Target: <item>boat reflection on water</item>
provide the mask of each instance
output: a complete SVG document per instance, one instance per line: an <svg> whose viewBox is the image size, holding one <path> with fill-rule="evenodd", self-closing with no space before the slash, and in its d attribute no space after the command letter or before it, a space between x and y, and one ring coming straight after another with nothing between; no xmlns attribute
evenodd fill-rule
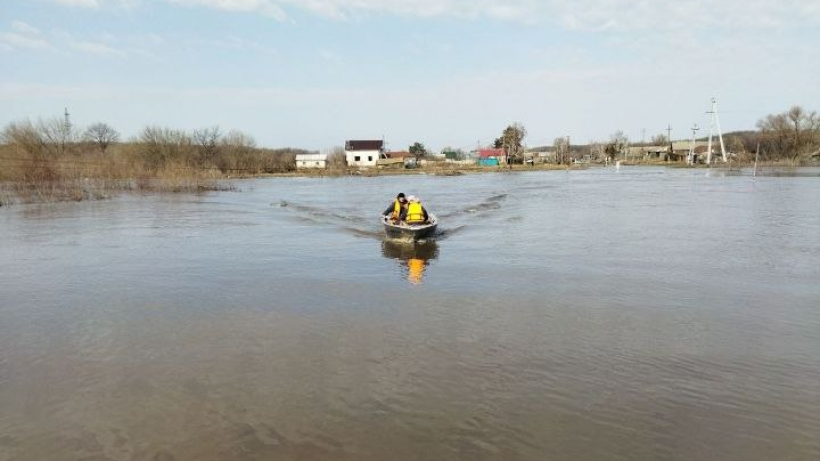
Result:
<svg viewBox="0 0 820 461"><path fill-rule="evenodd" d="M415 285L419 285L423 283L424 274L430 260L437 259L439 251L438 244L433 240L414 242L410 241L392 240L389 239L382 242L382 254L387 258L397 260L404 270L407 278L409 282Z"/></svg>

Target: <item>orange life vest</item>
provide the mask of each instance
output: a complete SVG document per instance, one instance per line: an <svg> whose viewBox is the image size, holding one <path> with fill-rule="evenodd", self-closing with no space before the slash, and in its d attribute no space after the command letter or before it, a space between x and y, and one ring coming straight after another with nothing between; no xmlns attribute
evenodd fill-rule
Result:
<svg viewBox="0 0 820 461"><path fill-rule="evenodd" d="M422 223L425 221L423 209L422 204L418 202L409 203L406 218L406 222L410 224L418 223Z"/></svg>

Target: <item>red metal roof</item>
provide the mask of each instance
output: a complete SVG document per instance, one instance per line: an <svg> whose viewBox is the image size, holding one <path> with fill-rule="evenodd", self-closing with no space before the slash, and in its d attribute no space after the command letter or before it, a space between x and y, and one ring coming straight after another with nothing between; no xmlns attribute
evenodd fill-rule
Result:
<svg viewBox="0 0 820 461"><path fill-rule="evenodd" d="M385 154L387 158L394 159L413 157L413 156L414 155L409 152L405 151L398 151L394 152L389 152Z"/></svg>
<svg viewBox="0 0 820 461"><path fill-rule="evenodd" d="M482 158L499 157L503 157L507 155L504 149L498 148L487 148L483 149L480 149L478 152L479 157Z"/></svg>

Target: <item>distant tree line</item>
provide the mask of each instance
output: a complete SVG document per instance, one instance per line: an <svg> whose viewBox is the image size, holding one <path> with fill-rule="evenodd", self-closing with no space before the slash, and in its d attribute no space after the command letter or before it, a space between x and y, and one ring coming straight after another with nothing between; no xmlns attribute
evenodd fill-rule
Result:
<svg viewBox="0 0 820 461"><path fill-rule="evenodd" d="M816 111L808 111L799 106L795 106L784 112L776 114L771 114L758 121L757 126L759 130L756 141L760 143L761 153L771 159L788 159L794 162L802 157L820 154L820 117ZM749 143L747 139L747 148Z"/></svg>
<svg viewBox="0 0 820 461"><path fill-rule="evenodd" d="M9 123L0 132L0 164L9 165L0 172L0 180L12 180L33 176L43 179L55 178L60 170L81 168L93 177L124 177L128 175L153 175L164 169L203 171L227 175L278 173L295 170L295 154L309 152L301 149L268 149L258 147L251 136L240 131L223 132L217 127L202 128L190 132L157 126L147 126L136 136L123 142L118 131L106 123L94 123L83 129L78 129L58 118L34 121L26 120Z"/></svg>

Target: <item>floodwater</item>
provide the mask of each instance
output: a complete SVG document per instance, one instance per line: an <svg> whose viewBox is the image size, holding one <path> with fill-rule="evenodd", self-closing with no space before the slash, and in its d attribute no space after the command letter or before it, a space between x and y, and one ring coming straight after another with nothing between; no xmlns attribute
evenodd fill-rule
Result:
<svg viewBox="0 0 820 461"><path fill-rule="evenodd" d="M820 177L748 177L707 171L625 167L621 169L476 175L317 179L271 179L235 183L241 191L196 195L127 195L108 201L0 208L0 460L438 460L820 460ZM441 220L441 235L415 248L384 241L376 218L398 191L420 195Z"/></svg>

